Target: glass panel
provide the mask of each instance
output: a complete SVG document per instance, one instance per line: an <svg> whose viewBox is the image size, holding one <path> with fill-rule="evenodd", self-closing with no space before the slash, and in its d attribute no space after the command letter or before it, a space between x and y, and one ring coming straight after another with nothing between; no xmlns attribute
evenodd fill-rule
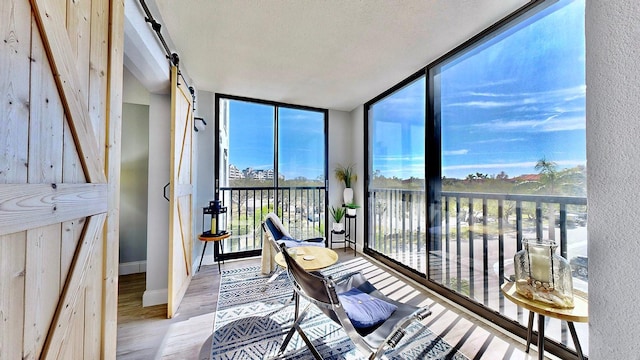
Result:
<svg viewBox="0 0 640 360"><path fill-rule="evenodd" d="M426 235L425 182L425 77L421 77L397 91L372 105L368 110L369 126L369 150L370 158L369 207L368 246L372 249L424 274L426 269L425 259L427 234Z"/></svg>
<svg viewBox="0 0 640 360"><path fill-rule="evenodd" d="M219 104L220 134L220 190L219 197L227 208L227 227L233 236L224 242L224 254L262 249L262 233L260 225L263 217L273 207L274 187L274 144L275 110L273 106L239 100L221 99Z"/></svg>
<svg viewBox="0 0 640 360"><path fill-rule="evenodd" d="M584 1L566 1L562 0L534 13L528 14L432 68L429 73L434 89L434 117L441 130L441 191L442 205L441 262L432 264L429 273L430 279L526 325L526 317L521 310L500 295L500 285L513 277L513 257L524 239L552 239L559 244L558 251L574 264L574 288L586 293L588 289L587 259L585 85ZM572 348L572 343L565 325L551 319L546 328L548 336ZM589 342L587 324L575 324L583 347Z"/></svg>
<svg viewBox="0 0 640 360"><path fill-rule="evenodd" d="M294 109L276 104L221 98L218 105L219 133L219 190L218 197L227 208L227 228L232 234L230 238L224 241L224 257L256 256L264 241L261 223L268 212L276 212L293 237L303 239L324 236L325 172L325 111ZM278 162L276 166L276 143Z"/></svg>
<svg viewBox="0 0 640 360"><path fill-rule="evenodd" d="M325 207L324 197L325 161L324 113L320 112L280 107L278 111L278 197L279 208L282 209L281 217L288 225L291 235L298 238L324 237Z"/></svg>
<svg viewBox="0 0 640 360"><path fill-rule="evenodd" d="M229 103L227 114L220 114L228 119L228 129L229 134L228 151L229 185L235 187L273 186L274 162L274 106L235 100L222 100ZM226 166L221 166L222 170Z"/></svg>

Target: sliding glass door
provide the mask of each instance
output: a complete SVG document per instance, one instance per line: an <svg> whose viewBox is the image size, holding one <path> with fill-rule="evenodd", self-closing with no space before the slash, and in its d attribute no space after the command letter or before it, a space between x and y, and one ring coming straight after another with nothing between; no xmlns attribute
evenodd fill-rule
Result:
<svg viewBox="0 0 640 360"><path fill-rule="evenodd" d="M326 140L327 110L302 107L231 96L217 95L218 143L216 161L218 180L216 184L216 195L227 208L227 225L232 235L225 243L224 254L228 258L258 255L264 240L260 225L266 213L276 212L293 237L301 238L324 236L326 187Z"/></svg>
<svg viewBox="0 0 640 360"><path fill-rule="evenodd" d="M325 199L326 159L325 113L321 112L279 107L278 111L277 162L277 172L279 176L276 178L278 201L281 218L285 221L291 235L298 238L322 237L325 233Z"/></svg>

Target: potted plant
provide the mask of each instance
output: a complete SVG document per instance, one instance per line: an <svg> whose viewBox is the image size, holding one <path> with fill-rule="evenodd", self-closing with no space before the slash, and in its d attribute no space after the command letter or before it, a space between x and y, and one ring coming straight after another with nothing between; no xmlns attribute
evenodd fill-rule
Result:
<svg viewBox="0 0 640 360"><path fill-rule="evenodd" d="M334 221L332 228L334 232L340 232L344 231L344 225L341 221L345 214L345 208L341 207L336 208L336 207L331 206L329 210L330 213Z"/></svg>
<svg viewBox="0 0 640 360"><path fill-rule="evenodd" d="M356 214L356 209L360 207L360 206L354 203L347 203L346 205L345 203L346 211L346 215L353 216L357 215Z"/></svg>
<svg viewBox="0 0 640 360"><path fill-rule="evenodd" d="M338 164L335 170L335 178L344 183L345 187L343 194L344 203L347 204L353 202L353 190L351 187L353 181L354 183L357 179L357 175L354 172L352 164L345 166Z"/></svg>

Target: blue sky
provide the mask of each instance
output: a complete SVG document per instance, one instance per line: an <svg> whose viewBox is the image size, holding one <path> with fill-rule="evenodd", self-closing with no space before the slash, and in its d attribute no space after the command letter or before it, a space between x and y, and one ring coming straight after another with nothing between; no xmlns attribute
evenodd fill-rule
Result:
<svg viewBox="0 0 640 360"><path fill-rule="evenodd" d="M510 177L535 172L535 163L542 158L556 162L560 168L585 165L586 153L585 131L584 40L584 1L576 1L566 5L567 1L562 1L463 57L442 66L439 73L442 134L442 174L450 178L464 178L468 174L477 172L493 175L505 171ZM406 129L414 128L416 133L421 131L419 123L424 115L424 79L420 79L375 106L373 110L376 132L372 146L374 157L374 169L389 177L407 178L411 176L423 178L424 158L421 154L425 139ZM397 144L400 135L404 146Z"/></svg>
<svg viewBox="0 0 640 360"><path fill-rule="evenodd" d="M484 44L469 54L441 66L437 78L440 85L441 127L443 176L450 178L464 178L473 172L495 175L503 171L511 177L535 172L535 163L542 158L557 163L560 169L586 164L585 113L585 93L584 0L570 2L563 0ZM421 78L373 106L374 135L370 143L374 170L388 177L409 178L424 178L424 161L425 78ZM288 180L299 176L314 179L323 174L324 164L323 142L324 126L322 113L280 107L280 171ZM274 106L232 101L230 108L230 163L240 168L273 169L273 132Z"/></svg>
<svg viewBox="0 0 640 360"><path fill-rule="evenodd" d="M281 107L278 114L279 124L279 171L289 180L300 176L310 179L314 179L324 174L324 114L316 111L307 111ZM242 170L249 167L262 170L273 169L274 147L274 120L276 108L272 106L238 101L230 101L230 141L229 162Z"/></svg>

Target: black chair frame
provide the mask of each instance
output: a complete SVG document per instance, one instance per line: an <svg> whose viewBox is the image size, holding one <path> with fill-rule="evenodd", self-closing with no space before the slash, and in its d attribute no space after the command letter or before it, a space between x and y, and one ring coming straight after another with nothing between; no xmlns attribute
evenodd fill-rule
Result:
<svg viewBox="0 0 640 360"><path fill-rule="evenodd" d="M406 334L406 328L414 321L421 321L431 314L428 305L421 308L391 300L374 287L360 272L348 274L335 281L331 277L327 277L318 272L307 272L288 254L284 245L280 245L280 251L283 255L287 265L287 272L294 286L295 294L295 321L284 340L278 355L283 356L285 349L296 331L306 344L316 359L321 360L322 356L302 329L301 325L313 305L317 307L326 315L341 326L357 348L371 359L382 358L386 350L395 347ZM397 310L387 319L379 325L368 328L357 328L353 325L340 301L338 294L348 291L354 287L367 294L397 306ZM299 296L310 302L299 315Z"/></svg>

